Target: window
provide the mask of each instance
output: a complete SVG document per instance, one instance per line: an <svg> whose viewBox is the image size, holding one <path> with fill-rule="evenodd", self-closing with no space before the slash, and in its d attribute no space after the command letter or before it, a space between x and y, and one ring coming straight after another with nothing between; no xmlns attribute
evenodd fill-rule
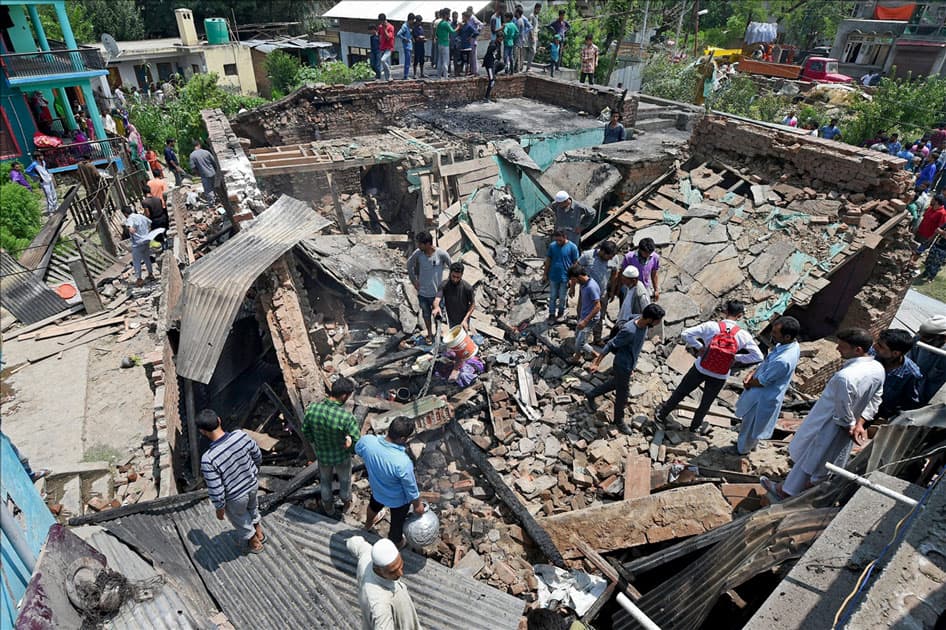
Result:
<svg viewBox="0 0 946 630"><path fill-rule="evenodd" d="M191 64L191 68L194 75L201 74L201 69L199 65L195 64Z"/></svg>
<svg viewBox="0 0 946 630"><path fill-rule="evenodd" d="M16 138L13 134L5 109L0 106L0 159L7 159L18 158L22 153Z"/></svg>
<svg viewBox="0 0 946 630"><path fill-rule="evenodd" d="M158 63L157 66L158 72L158 76L160 81L168 81L171 77L173 73L173 67L171 63Z"/></svg>
<svg viewBox="0 0 946 630"><path fill-rule="evenodd" d="M224 71L225 75L230 76L234 76L238 75L237 64L224 64Z"/></svg>

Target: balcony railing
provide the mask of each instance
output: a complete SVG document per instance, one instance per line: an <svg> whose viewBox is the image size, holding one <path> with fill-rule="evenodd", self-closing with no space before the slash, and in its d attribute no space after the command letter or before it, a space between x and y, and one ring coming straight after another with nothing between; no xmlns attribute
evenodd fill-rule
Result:
<svg viewBox="0 0 946 630"><path fill-rule="evenodd" d="M42 77L54 75L106 69L106 63L99 49L85 47L80 49L41 51L26 53L16 53L0 55L0 60L8 79Z"/></svg>
<svg viewBox="0 0 946 630"><path fill-rule="evenodd" d="M104 140L98 140L69 144L64 144L55 148L49 148L37 147L37 151L42 151L46 159L48 168L55 169L72 167L84 158L94 162L118 158L123 160L127 166L129 162L127 154L127 142L121 138L109 138Z"/></svg>
<svg viewBox="0 0 946 630"><path fill-rule="evenodd" d="M946 26L933 24L908 24L905 28L903 36L911 39L937 41L946 41Z"/></svg>

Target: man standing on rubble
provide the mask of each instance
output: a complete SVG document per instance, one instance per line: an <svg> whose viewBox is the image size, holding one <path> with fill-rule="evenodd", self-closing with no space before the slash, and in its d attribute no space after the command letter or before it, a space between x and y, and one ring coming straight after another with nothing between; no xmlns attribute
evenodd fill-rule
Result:
<svg viewBox="0 0 946 630"><path fill-rule="evenodd" d="M423 320L427 330L426 343L432 343L433 329L431 319L434 302L442 284L444 271L452 264L449 254L444 250L433 245L433 239L430 233L422 230L416 237L418 247L407 260L407 271L410 279L417 292Z"/></svg>
<svg viewBox="0 0 946 630"><path fill-rule="evenodd" d="M746 455L755 449L761 439L770 439L780 414L783 399L793 377L800 355L800 347L797 340L800 330L800 323L793 317L786 316L778 318L772 325L771 338L775 345L760 365L743 380L744 391L736 403L735 412L736 417L741 419L736 451L740 455Z"/></svg>
<svg viewBox="0 0 946 630"><path fill-rule="evenodd" d="M202 148L201 144L198 140L194 145L194 151L190 154L189 163L191 171L196 173L201 179L206 200L211 205L215 203L215 181L217 173L217 162L210 152Z"/></svg>
<svg viewBox="0 0 946 630"><path fill-rule="evenodd" d="M551 206L555 214L555 228L564 230L567 238L577 246L579 246L580 234L592 224L596 215L594 210L573 200L565 190L557 191Z"/></svg>
<svg viewBox="0 0 946 630"><path fill-rule="evenodd" d="M639 279L640 273L636 266L627 266L621 273L621 283L626 292L621 303L616 323L616 328L613 332L612 336L617 333L624 324L641 313L646 306L652 302L650 293L645 285Z"/></svg>
<svg viewBox="0 0 946 630"><path fill-rule="evenodd" d="M364 461L370 485L371 495L366 515L365 528L372 529L377 523L382 510L386 507L390 510L390 526L387 538L401 548L407 543L403 535L403 525L412 505L415 513L421 514L425 511L416 482L413 464L406 452L406 445L414 431L413 421L409 418L402 416L394 419L388 429L385 437L370 435L363 436L356 444L356 452Z"/></svg>
<svg viewBox="0 0 946 630"><path fill-rule="evenodd" d="M207 485L209 497L216 510L216 516L219 520L228 519L245 542L249 553L262 553L265 539L260 523L261 519L257 503L258 473L261 462L261 453L257 443L242 430L226 432L222 429L220 418L213 410L205 409L197 415L196 424L201 434L212 442L201 458L201 473Z"/></svg>
<svg viewBox="0 0 946 630"><path fill-rule="evenodd" d="M885 374L883 366L868 353L874 342L867 331L854 328L837 332L837 349L844 362L840 370L833 375L789 444L789 453L795 464L782 484L777 484L765 477L760 477L760 483L777 500L796 495L824 480L829 475L825 465L828 461L844 467L854 443L862 444L866 436L865 424L873 419L881 403Z"/></svg>
<svg viewBox="0 0 946 630"><path fill-rule="evenodd" d="M357 566L358 600L362 615L362 630L421 630L416 610L406 585L400 579L403 575L403 559L395 544L387 539L381 539L371 545L362 536L352 536L346 543L347 550L356 558Z"/></svg>
<svg viewBox="0 0 946 630"><path fill-rule="evenodd" d="M660 323L665 314L664 308L656 304L649 304L643 309L643 313L634 319L625 323L617 335L605 345L595 357L589 369L592 372L596 372L604 356L613 352L615 356L610 379L587 393L586 404L590 411L596 410L596 397L611 391L615 391L614 410L614 424L623 433L630 435L633 430L624 422L625 410L628 400L630 378L638 360L648 329Z"/></svg>
<svg viewBox="0 0 946 630"><path fill-rule="evenodd" d="M609 302L614 293L620 260L616 257L617 247L612 241L606 240L599 244L597 248L584 252L578 260L578 264L587 270L588 274L597 284L603 299L602 310L605 310L604 306ZM596 321L593 331L593 345L600 345L604 318L603 314ZM583 309L579 302L579 312Z"/></svg>
<svg viewBox="0 0 946 630"><path fill-rule="evenodd" d="M696 362L683 377L667 401L658 408L655 418L657 426L662 426L671 412L690 394L702 385L703 390L700 402L689 427L691 432L698 432L712 403L718 396L730 374L730 370L734 363L746 365L757 363L764 359L761 351L750 333L739 327L736 320L744 315L744 304L737 300L729 300L724 305L724 318L719 321L710 321L683 330L682 337L686 345L697 357Z"/></svg>
<svg viewBox="0 0 946 630"><path fill-rule="evenodd" d="M636 267L639 272L639 280L649 291L653 301L659 301L658 274L660 266L660 256L656 252L656 243L651 237L644 237L638 244L636 251L626 254L621 265L622 271L630 266Z"/></svg>
<svg viewBox="0 0 946 630"><path fill-rule="evenodd" d="M907 356L914 345L913 337L908 331L900 329L888 329L880 332L872 348L873 357L883 365L886 373L883 388L882 400L876 415L877 419L892 419L901 412L919 407L920 392L923 376L917 364Z"/></svg>
<svg viewBox="0 0 946 630"><path fill-rule="evenodd" d="M379 22L378 26L379 46L381 55L380 60L381 71L384 76L384 80L391 80L391 58L394 50L395 38L395 33L393 25L387 21L385 13L381 13L378 17Z"/></svg>
<svg viewBox="0 0 946 630"><path fill-rule="evenodd" d="M326 516L335 517L332 482L333 476L337 474L339 486L339 497L343 504L341 513L346 513L351 506L352 456L354 448L360 437L359 423L351 412L345 409L345 405L354 392L354 383L348 378L340 377L332 385L329 397L318 403L311 403L305 412L302 428L302 433L313 446L319 466L320 478L321 507Z"/></svg>
<svg viewBox="0 0 946 630"><path fill-rule="evenodd" d="M441 317L444 309L446 310L448 327L460 326L465 330L469 330L469 320L475 308L475 295L473 287L462 278L464 270L464 264L458 261L451 264L448 279L442 283L433 304L432 313L433 320Z"/></svg>
<svg viewBox="0 0 946 630"><path fill-rule="evenodd" d="M544 265L543 282L549 282L549 313L548 318L549 322L563 318L567 303L568 271L578 260L579 256L577 245L567 239L565 231L558 227L553 234L553 241L549 244Z"/></svg>
<svg viewBox="0 0 946 630"><path fill-rule="evenodd" d="M600 331L599 321L601 317L601 290L597 283L583 266L577 264L568 269L569 286L573 289L576 284L580 287L579 308L579 316L576 328L573 362L577 363L581 361L582 352L593 352L588 340L589 330L597 327Z"/></svg>

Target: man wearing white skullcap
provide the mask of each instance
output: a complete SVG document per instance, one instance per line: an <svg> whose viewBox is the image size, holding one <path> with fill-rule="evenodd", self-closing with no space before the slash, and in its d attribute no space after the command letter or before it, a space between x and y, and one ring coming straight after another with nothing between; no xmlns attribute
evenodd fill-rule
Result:
<svg viewBox="0 0 946 630"><path fill-rule="evenodd" d="M346 543L347 549L357 560L358 598L362 614L362 630L421 630L416 610L406 586L400 579L403 575L403 560L395 544L387 538L381 539L372 545L360 536L353 536Z"/></svg>
<svg viewBox="0 0 946 630"><path fill-rule="evenodd" d="M578 247L580 234L592 224L595 219L596 215L594 210L572 199L567 191L561 190L556 193L551 207L555 213L555 228L565 230L566 238Z"/></svg>
<svg viewBox="0 0 946 630"><path fill-rule="evenodd" d="M628 289L619 309L616 325L615 334L624 324L643 312L643 308L652 302L651 295L646 286L639 281L640 271L635 267L629 264L621 273L621 284Z"/></svg>
<svg viewBox="0 0 946 630"><path fill-rule="evenodd" d="M923 381L920 387L919 398L919 405L927 405L946 382L946 356L915 345L908 355L910 359L917 364L923 376ZM930 318L921 324L918 334L918 340L930 346L946 351L946 315L938 315Z"/></svg>

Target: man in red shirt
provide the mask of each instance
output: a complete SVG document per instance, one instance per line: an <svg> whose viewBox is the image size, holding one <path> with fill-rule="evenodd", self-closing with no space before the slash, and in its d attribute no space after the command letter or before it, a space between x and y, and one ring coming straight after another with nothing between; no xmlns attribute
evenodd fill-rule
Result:
<svg viewBox="0 0 946 630"><path fill-rule="evenodd" d="M381 68L385 80L391 80L391 58L394 48L395 33L393 25L386 20L386 15L382 13L378 15L379 23L378 29L379 41L379 45L381 53Z"/></svg>
<svg viewBox="0 0 946 630"><path fill-rule="evenodd" d="M919 243L919 247L915 251L912 259L913 263L930 247L937 236L941 239L946 239L946 208L943 193L934 196L919 225L916 232L916 239Z"/></svg>

